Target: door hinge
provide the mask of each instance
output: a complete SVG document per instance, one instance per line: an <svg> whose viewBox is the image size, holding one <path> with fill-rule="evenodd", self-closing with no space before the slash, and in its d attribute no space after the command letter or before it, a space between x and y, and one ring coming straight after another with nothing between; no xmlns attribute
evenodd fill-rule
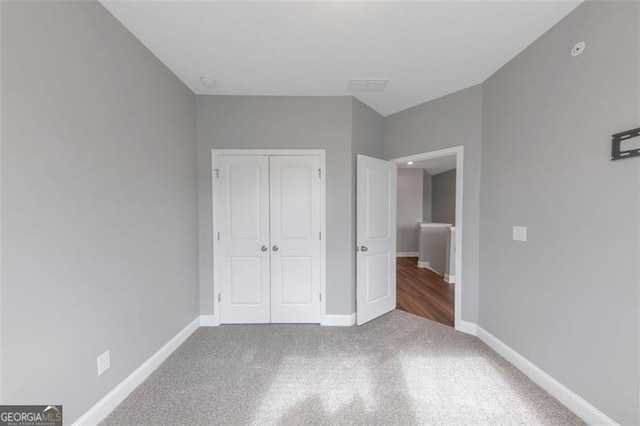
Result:
<svg viewBox="0 0 640 426"><path fill-rule="evenodd" d="M323 177L322 176L321 169L318 169L319 178Z"/></svg>
<svg viewBox="0 0 640 426"><path fill-rule="evenodd" d="M319 232L319 239L321 242L322 238L322 234L323 233Z"/></svg>
<svg viewBox="0 0 640 426"><path fill-rule="evenodd" d="M218 302L221 302L221 294L218 294Z"/></svg>
<svg viewBox="0 0 640 426"><path fill-rule="evenodd" d="M219 178L219 169L214 169L214 170L216 174L216 178Z"/></svg>
<svg viewBox="0 0 640 426"><path fill-rule="evenodd" d="M319 293L319 301L322 302L322 293Z"/></svg>
<svg viewBox="0 0 640 426"><path fill-rule="evenodd" d="M220 234L221 233L217 232L217 239L219 242L220 238Z"/></svg>

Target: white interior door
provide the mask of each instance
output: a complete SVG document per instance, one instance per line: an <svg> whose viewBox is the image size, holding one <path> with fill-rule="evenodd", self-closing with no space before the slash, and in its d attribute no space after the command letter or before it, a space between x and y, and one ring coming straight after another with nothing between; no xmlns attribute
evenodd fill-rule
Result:
<svg viewBox="0 0 640 426"><path fill-rule="evenodd" d="M217 163L217 176L214 180L216 187L217 198L216 202L217 210L218 235L213 237L217 239L216 276L219 284L220 310L220 323L270 323L269 208L269 171L268 156L219 156Z"/></svg>
<svg viewBox="0 0 640 426"><path fill-rule="evenodd" d="M321 225L320 162L318 156L271 156L270 164L271 282L271 323L320 323L320 275Z"/></svg>
<svg viewBox="0 0 640 426"><path fill-rule="evenodd" d="M396 308L396 213L397 167L394 163L358 154L357 162L357 324L361 325Z"/></svg>

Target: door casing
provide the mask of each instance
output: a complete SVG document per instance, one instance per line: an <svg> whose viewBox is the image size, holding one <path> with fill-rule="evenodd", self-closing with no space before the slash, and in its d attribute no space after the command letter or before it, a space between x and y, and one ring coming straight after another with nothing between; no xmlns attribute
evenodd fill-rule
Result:
<svg viewBox="0 0 640 426"><path fill-rule="evenodd" d="M220 325L220 313L219 296L221 288L216 269L218 251L216 234L219 232L217 223L216 210L216 198L217 194L216 179L216 171L218 164L218 158L222 156L292 156L310 156L314 155L319 157L321 174L320 179L320 225L322 237L320 241L320 286L321 290L320 313L320 323L325 325L326 311L326 158L326 151L322 149L302 149L298 150L282 149L259 150L249 149L213 149L211 153L212 205L212 226L213 280L214 310L212 326Z"/></svg>

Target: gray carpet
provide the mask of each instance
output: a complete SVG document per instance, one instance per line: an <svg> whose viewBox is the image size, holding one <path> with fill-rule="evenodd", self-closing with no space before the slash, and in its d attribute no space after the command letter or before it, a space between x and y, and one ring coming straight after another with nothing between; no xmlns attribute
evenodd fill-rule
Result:
<svg viewBox="0 0 640 426"><path fill-rule="evenodd" d="M322 327L314 325L241 325L199 329L104 421L103 425L146 424L222 424L226 425L311 424L557 424L565 425L583 424L576 416L476 338L455 331L451 328L401 311L395 311L362 327Z"/></svg>

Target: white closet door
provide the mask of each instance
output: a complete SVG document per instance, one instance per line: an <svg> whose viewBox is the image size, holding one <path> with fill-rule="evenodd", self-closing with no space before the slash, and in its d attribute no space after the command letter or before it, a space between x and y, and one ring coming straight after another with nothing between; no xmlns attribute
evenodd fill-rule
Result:
<svg viewBox="0 0 640 426"><path fill-rule="evenodd" d="M274 156L270 158L271 242L271 323L320 323L320 199L320 164L318 156Z"/></svg>
<svg viewBox="0 0 640 426"><path fill-rule="evenodd" d="M357 324L361 325L396 308L396 203L397 167L394 163L358 154L357 159L357 240L358 244L357 263Z"/></svg>
<svg viewBox="0 0 640 426"><path fill-rule="evenodd" d="M220 284L220 323L270 323L269 222L269 171L268 156L220 156L218 162L218 177L213 179L217 187L217 217L219 234L216 278Z"/></svg>

